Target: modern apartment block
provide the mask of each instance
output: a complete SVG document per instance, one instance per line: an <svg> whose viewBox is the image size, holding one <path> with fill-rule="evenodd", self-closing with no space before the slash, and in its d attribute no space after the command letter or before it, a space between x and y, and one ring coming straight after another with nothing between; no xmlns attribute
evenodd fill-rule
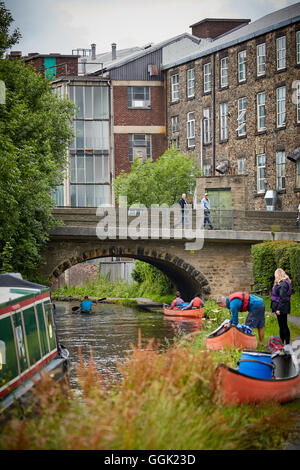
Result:
<svg viewBox="0 0 300 470"><path fill-rule="evenodd" d="M300 126L300 2L250 23L246 20L240 20L238 27L212 40L205 49L168 64L164 67L167 99L168 131L168 145L176 145L183 151L195 154L205 175L198 180L198 199L202 198L205 191L209 192L215 206L222 209L266 210L266 204L264 198L267 190L274 190L277 196L276 209L288 211L296 211L300 201L300 150ZM200 29L199 34L217 34L218 21L209 19L192 26ZM288 158L294 150L298 157L292 161Z"/></svg>

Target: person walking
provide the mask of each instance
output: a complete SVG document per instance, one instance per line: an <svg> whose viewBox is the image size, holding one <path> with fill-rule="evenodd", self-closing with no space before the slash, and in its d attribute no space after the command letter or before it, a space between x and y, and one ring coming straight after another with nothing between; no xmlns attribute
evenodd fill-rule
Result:
<svg viewBox="0 0 300 470"><path fill-rule="evenodd" d="M204 211L204 220L203 224L201 228L205 228L206 223L208 223L211 230L215 229L214 228L211 222L210 217L210 201L206 192L202 200L201 201L201 207Z"/></svg>
<svg viewBox="0 0 300 470"><path fill-rule="evenodd" d="M182 212L181 219L181 220L174 225L174 228L177 228L179 224L186 225L186 228L189 228L188 211L188 203L186 199L186 195L187 194L183 193L179 201L179 204L181 208L181 214Z"/></svg>
<svg viewBox="0 0 300 470"><path fill-rule="evenodd" d="M271 306L272 312L276 314L277 319L279 327L279 335L283 343L288 344L290 343L290 331L288 325L287 319L287 315L290 313L291 303L292 284L290 279L283 269L280 268L275 271L274 276L275 279L271 294Z"/></svg>
<svg viewBox="0 0 300 470"><path fill-rule="evenodd" d="M249 294L248 292L235 292L227 297L222 296L218 297L216 301L217 305L230 310L232 314L230 321L228 324L228 326L232 325L237 326L239 322L238 317L239 312L242 311L243 312L248 311L248 315L246 319L245 324L251 328L257 328L259 340L259 344L263 345L264 337L265 315L265 305L263 299L253 294Z"/></svg>

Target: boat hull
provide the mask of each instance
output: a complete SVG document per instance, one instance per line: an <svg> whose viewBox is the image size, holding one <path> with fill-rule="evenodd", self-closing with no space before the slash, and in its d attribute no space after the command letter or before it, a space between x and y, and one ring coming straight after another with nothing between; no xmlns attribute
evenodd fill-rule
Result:
<svg viewBox="0 0 300 470"><path fill-rule="evenodd" d="M300 393L300 375L293 377L281 379L273 379L269 380L265 379L260 379L248 376L241 373L236 370L230 368L224 364L219 364L219 365L216 371L217 377L218 389L221 393L223 400L225 404L259 403L269 401L274 401L280 403L288 402L294 400Z"/></svg>
<svg viewBox="0 0 300 470"><path fill-rule="evenodd" d="M187 310L183 310L169 309L165 307L163 307L164 313L166 315L174 317L188 317L203 318L204 315L203 310L202 308L193 309Z"/></svg>
<svg viewBox="0 0 300 470"><path fill-rule="evenodd" d="M212 336L206 336L206 348L212 350L219 350L229 346L233 347L253 350L257 348L257 340L256 335L249 335L242 332L239 329L232 325L232 326L224 330L221 334Z"/></svg>

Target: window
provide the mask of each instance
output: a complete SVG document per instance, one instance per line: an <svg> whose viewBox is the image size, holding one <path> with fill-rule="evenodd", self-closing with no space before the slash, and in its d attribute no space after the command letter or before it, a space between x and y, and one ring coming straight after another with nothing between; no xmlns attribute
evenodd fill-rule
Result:
<svg viewBox="0 0 300 470"><path fill-rule="evenodd" d="M297 162L296 177L296 188L300 188L300 161Z"/></svg>
<svg viewBox="0 0 300 470"><path fill-rule="evenodd" d="M266 159L265 154L260 154L262 155L257 155L257 189L258 193L260 193L265 192L265 188L266 164Z"/></svg>
<svg viewBox="0 0 300 470"><path fill-rule="evenodd" d="M300 81L298 81L297 84L296 94L297 110L297 123L300 123Z"/></svg>
<svg viewBox="0 0 300 470"><path fill-rule="evenodd" d="M173 116L171 119L171 125L172 133L180 132L179 131L179 116Z"/></svg>
<svg viewBox="0 0 300 470"><path fill-rule="evenodd" d="M209 164L205 164L207 165L203 165L203 175L206 176L211 176L211 165Z"/></svg>
<svg viewBox="0 0 300 470"><path fill-rule="evenodd" d="M208 63L204 64L204 92L206 93L211 91L211 63Z"/></svg>
<svg viewBox="0 0 300 470"><path fill-rule="evenodd" d="M262 92L257 94L257 125L258 131L260 131L265 130L266 126L266 115L265 96L265 92Z"/></svg>
<svg viewBox="0 0 300 470"><path fill-rule="evenodd" d="M277 127L281 127L285 126L286 114L286 87L280 87L276 89L277 109Z"/></svg>
<svg viewBox="0 0 300 470"><path fill-rule="evenodd" d="M203 143L205 144L209 144L211 141L211 116L210 109L209 107L203 109Z"/></svg>
<svg viewBox="0 0 300 470"><path fill-rule="evenodd" d="M220 71L221 83L221 87L225 87L228 86L228 57L226 57L221 59L221 67Z"/></svg>
<svg viewBox="0 0 300 470"><path fill-rule="evenodd" d="M296 34L296 63L299 64L300 64L300 31L297 31Z"/></svg>
<svg viewBox="0 0 300 470"><path fill-rule="evenodd" d="M195 70L194 68L187 70L187 96L189 97L193 97L195 93Z"/></svg>
<svg viewBox="0 0 300 470"><path fill-rule="evenodd" d="M177 74L171 76L171 99L172 101L176 101L179 100L179 75Z"/></svg>
<svg viewBox="0 0 300 470"><path fill-rule="evenodd" d="M150 108L150 87L136 86L129 86L128 89L128 107L131 108Z"/></svg>
<svg viewBox="0 0 300 470"><path fill-rule="evenodd" d="M246 174L246 159L243 157L239 158L238 159L238 173L239 175L243 175Z"/></svg>
<svg viewBox="0 0 300 470"><path fill-rule="evenodd" d="M187 115L187 144L189 148L195 146L195 121L194 112L189 112Z"/></svg>
<svg viewBox="0 0 300 470"><path fill-rule="evenodd" d="M257 76L260 76L265 75L266 71L266 44L264 43L257 45Z"/></svg>
<svg viewBox="0 0 300 470"><path fill-rule="evenodd" d="M239 82L243 82L246 81L246 50L242 51L238 54L238 80Z"/></svg>
<svg viewBox="0 0 300 470"><path fill-rule="evenodd" d="M104 185L104 184L98 185L92 184L88 185L84 184L71 184L71 207L99 207L109 205L110 201L110 187L108 184Z"/></svg>
<svg viewBox="0 0 300 470"><path fill-rule="evenodd" d="M276 42L277 46L277 70L284 69L286 66L286 38L287 37L283 36L279 38L278 37Z"/></svg>
<svg viewBox="0 0 300 470"><path fill-rule="evenodd" d="M134 158L139 158L143 161L145 161L149 158L151 158L151 136L147 134L130 134L129 137L129 162L133 162Z"/></svg>
<svg viewBox="0 0 300 470"><path fill-rule="evenodd" d="M238 129L237 127L238 136L241 136L246 135L246 101L247 103L246 97L245 97L238 99Z"/></svg>
<svg viewBox="0 0 300 470"><path fill-rule="evenodd" d="M81 154L71 155L70 163L71 171L71 183L75 184L86 183L108 183L110 179L109 158L108 154L100 154L88 153L86 154Z"/></svg>
<svg viewBox="0 0 300 470"><path fill-rule="evenodd" d="M78 108L76 115L76 119L109 119L109 102L108 87L100 86L95 87L89 86L69 86L69 94L70 100L74 102Z"/></svg>
<svg viewBox="0 0 300 470"><path fill-rule="evenodd" d="M276 186L277 190L281 190L285 189L285 151L279 151L277 152L276 153Z"/></svg>
<svg viewBox="0 0 300 470"><path fill-rule="evenodd" d="M227 140L228 138L228 103L222 103L220 106L220 139L223 140Z"/></svg>
<svg viewBox="0 0 300 470"><path fill-rule="evenodd" d="M56 207L63 207L64 205L64 186L62 185L58 185L55 189L51 191L51 195L54 200Z"/></svg>
<svg viewBox="0 0 300 470"><path fill-rule="evenodd" d="M70 147L75 150L83 150L87 149L92 150L109 150L109 125L108 121L93 121L75 120L74 122L75 138Z"/></svg>
<svg viewBox="0 0 300 470"><path fill-rule="evenodd" d="M175 136L177 137L173 137L171 140L170 144L171 148L178 149L179 149L179 136Z"/></svg>

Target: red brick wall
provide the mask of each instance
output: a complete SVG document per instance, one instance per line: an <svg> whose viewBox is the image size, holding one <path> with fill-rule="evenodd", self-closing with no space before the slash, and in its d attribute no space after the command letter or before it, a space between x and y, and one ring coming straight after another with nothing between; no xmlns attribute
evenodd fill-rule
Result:
<svg viewBox="0 0 300 470"><path fill-rule="evenodd" d="M68 75L77 76L78 74L78 57L66 57L60 56L62 57L56 57L56 78L57 78ZM27 65L32 64L37 72L44 76L44 56L39 56L29 61L24 62ZM67 64L67 70L65 65L63 64Z"/></svg>
<svg viewBox="0 0 300 470"><path fill-rule="evenodd" d="M228 21L204 21L203 23L192 25L192 34L197 37L202 38L214 38L220 36L220 35L230 31L235 28L243 24L247 24L248 23L242 20L240 21Z"/></svg>

